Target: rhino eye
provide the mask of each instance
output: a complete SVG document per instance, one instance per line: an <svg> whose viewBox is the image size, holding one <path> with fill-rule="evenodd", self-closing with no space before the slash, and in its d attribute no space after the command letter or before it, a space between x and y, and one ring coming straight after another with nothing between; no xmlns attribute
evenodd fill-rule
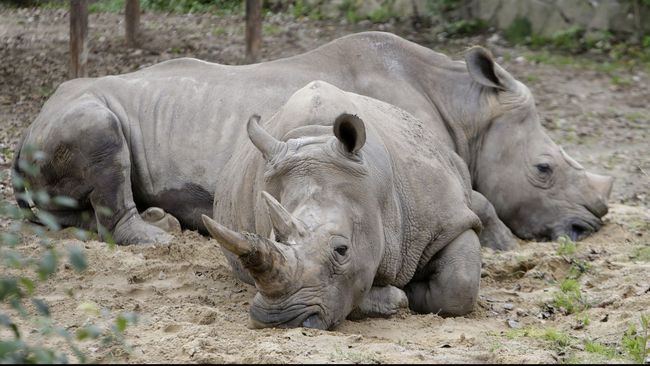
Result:
<svg viewBox="0 0 650 366"><path fill-rule="evenodd" d="M337 254L341 256L345 256L347 254L348 248L346 245L341 245L337 247L336 246L335 250Z"/></svg>
<svg viewBox="0 0 650 366"><path fill-rule="evenodd" d="M552 173L552 169L550 165L546 163L542 163L535 165L535 166L539 172L539 173L544 174L548 174Z"/></svg>

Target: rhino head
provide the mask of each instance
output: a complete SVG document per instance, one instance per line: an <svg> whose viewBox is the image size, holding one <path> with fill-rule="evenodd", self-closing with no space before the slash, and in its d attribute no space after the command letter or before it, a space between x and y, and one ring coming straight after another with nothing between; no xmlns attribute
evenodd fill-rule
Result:
<svg viewBox="0 0 650 366"><path fill-rule="evenodd" d="M265 187L282 199L282 204L266 190L262 192L273 231L270 239L256 234L235 232L204 215L203 220L210 234L227 250L237 256L254 279L258 291L250 307L250 322L253 327L304 327L328 329L344 319L361 300L371 288L383 251L383 233L377 200L381 193L374 189L366 159L360 150L366 141L364 122L354 115L342 114L334 121L334 127L314 126L327 133L317 136L292 138L285 141L277 140L259 126L257 116L251 117L247 126L249 138L266 159Z"/></svg>
<svg viewBox="0 0 650 366"><path fill-rule="evenodd" d="M532 95L527 87L494 62L488 51L480 47L473 47L466 55L467 70L480 89L481 119L487 121L484 130L474 142L475 149L470 167L475 187L494 205L498 215L515 234L521 238L531 240L553 240L566 235L573 240L579 240L598 230L602 225L601 217L608 213L607 201L612 188L613 178L588 172L559 146L554 143L541 126Z"/></svg>

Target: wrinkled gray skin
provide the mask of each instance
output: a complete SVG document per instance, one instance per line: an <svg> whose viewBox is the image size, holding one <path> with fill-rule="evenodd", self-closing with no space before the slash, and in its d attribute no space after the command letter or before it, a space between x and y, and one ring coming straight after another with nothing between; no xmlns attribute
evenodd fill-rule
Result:
<svg viewBox="0 0 650 366"><path fill-rule="evenodd" d="M204 214L203 219L209 232L223 247L229 261L239 278L256 286L258 291L250 307L251 325L255 327L290 327L299 326L330 329L353 311L366 315L387 315L408 304L414 311L458 315L470 312L477 298L480 278L480 246L477 234L481 227L480 221L470 208L471 182L465 163L452 151L438 141L422 123L402 110L374 99L343 91L322 81L315 81L298 91L261 128L254 117L249 120L247 130L251 143L232 145L232 157L221 170L214 206L214 220Z"/></svg>
<svg viewBox="0 0 650 366"><path fill-rule="evenodd" d="M243 123L253 112L267 117L283 105L291 94L312 80L324 80L344 90L376 98L402 108L414 115L445 145L455 150L468 165L473 185L472 208L483 221L482 245L500 249L512 249L516 244L509 229L524 239L544 240L566 235L578 240L597 230L602 224L600 219L607 211L606 201L612 186L612 178L588 173L564 154L546 135L539 122L533 99L528 89L495 63L484 48L474 47L466 53L466 62L457 61L388 33L368 32L346 36L302 55L253 65L225 66L187 58L168 61L133 73L92 79L78 79L63 83L45 105L27 133L21 147L31 145L48 153L49 160L41 164L46 178L35 184L53 193L69 195L80 200L82 206L77 211L49 205L63 225L94 226L99 222L120 244L170 240L169 236L153 224L166 227L175 219L167 214L161 219L142 221L137 211L157 206L177 218L183 227L206 233L199 214L211 214L215 184L233 146L244 141L240 133ZM114 215L96 215L98 205L110 208ZM83 221L84 214L97 220Z"/></svg>

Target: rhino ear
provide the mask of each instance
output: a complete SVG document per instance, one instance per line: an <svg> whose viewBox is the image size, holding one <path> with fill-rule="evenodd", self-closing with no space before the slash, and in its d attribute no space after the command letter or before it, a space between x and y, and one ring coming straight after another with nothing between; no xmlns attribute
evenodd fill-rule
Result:
<svg viewBox="0 0 650 366"><path fill-rule="evenodd" d="M506 71L497 64L495 62L490 52L486 49L480 46L476 46L468 50L465 56L466 65L471 78L476 82L484 86L504 90L510 90L514 85L514 78Z"/></svg>
<svg viewBox="0 0 650 366"><path fill-rule="evenodd" d="M336 118L333 129L335 135L342 145L345 151L349 153L355 153L361 149L365 143L366 137L365 126L363 122L358 116L346 113L344 113Z"/></svg>

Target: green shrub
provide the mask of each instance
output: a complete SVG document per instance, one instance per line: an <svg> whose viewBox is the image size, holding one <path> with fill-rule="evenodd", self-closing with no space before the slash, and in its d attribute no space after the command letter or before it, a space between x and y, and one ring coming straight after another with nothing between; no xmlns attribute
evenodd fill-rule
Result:
<svg viewBox="0 0 650 366"><path fill-rule="evenodd" d="M84 251L78 247L71 247L64 253L52 244L46 234L46 229L55 230L61 229L54 216L43 210L38 210L35 215L28 209L22 209L4 202L0 207L0 218L16 220L9 230L0 235L0 293L0 303L5 304L10 311L0 311L0 326L8 329L13 337L0 340L0 363L69 363L69 355L63 349L55 349L39 344L32 344L26 341L24 336L27 332L14 319L21 318L25 324L35 325L43 338L60 337L64 339L79 363L91 362L76 342L92 339L98 340L107 345L119 344L126 348L123 335L128 324L137 322L137 315L133 313L120 314L113 320L109 329L103 330L92 324L87 324L77 329L74 334L63 327L56 324L49 305L37 296L39 284L55 276L60 262L65 258L75 271L83 272L88 266ZM13 181L17 191L17 196L24 200L39 203L55 203L59 206L74 208L78 203L68 197L51 197L47 192L39 191L33 192L30 181L39 174L38 162L45 159L45 154L26 147L21 154L18 166L24 177L15 172ZM41 249L36 255L26 256L22 255L19 249L25 235L37 235ZM23 222L25 218L37 219L43 226ZM85 232L78 230L79 237L86 236ZM110 317L110 313L105 311L105 317Z"/></svg>
<svg viewBox="0 0 650 366"><path fill-rule="evenodd" d="M626 352L632 359L636 363L643 363L650 355L650 348L647 346L650 339L650 315L642 314L640 317L640 329L634 324L629 324L628 328L622 338L622 344Z"/></svg>
<svg viewBox="0 0 650 366"><path fill-rule="evenodd" d="M558 240L559 245L557 250L557 254L563 256L569 256L575 254L576 250L576 245L574 241L565 236L561 236Z"/></svg>
<svg viewBox="0 0 650 366"><path fill-rule="evenodd" d="M532 34L532 27L530 22L527 18L523 17L516 18L504 32L504 38L509 42L516 44L524 44L529 41Z"/></svg>

